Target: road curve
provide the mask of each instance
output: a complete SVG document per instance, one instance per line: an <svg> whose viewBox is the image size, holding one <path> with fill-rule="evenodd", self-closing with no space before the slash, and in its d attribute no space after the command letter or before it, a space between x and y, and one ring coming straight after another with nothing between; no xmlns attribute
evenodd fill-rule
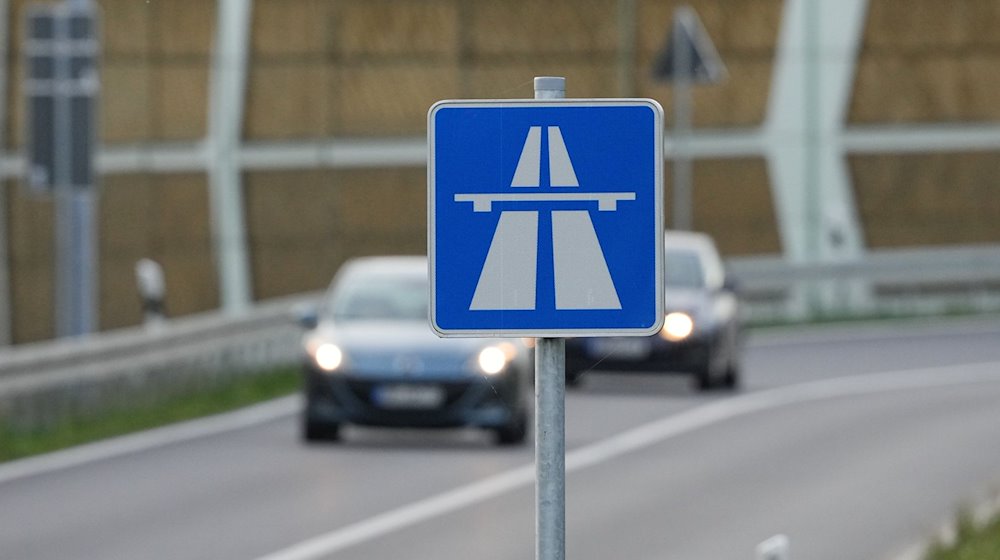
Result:
<svg viewBox="0 0 1000 560"><path fill-rule="evenodd" d="M748 350L746 392L736 396L695 394L681 381L637 376L594 375L567 398L568 556L575 559L633 558L748 559L756 543L780 531L791 538L794 557L882 560L933 530L957 506L1000 486L1000 321L862 329L852 327L756 337ZM295 441L294 419L282 414L241 427L233 426L39 471L4 477L16 464L0 466L0 558L274 558L524 558L533 556L532 449L496 450L479 433L463 431L442 433L351 430L344 445L306 448Z"/></svg>

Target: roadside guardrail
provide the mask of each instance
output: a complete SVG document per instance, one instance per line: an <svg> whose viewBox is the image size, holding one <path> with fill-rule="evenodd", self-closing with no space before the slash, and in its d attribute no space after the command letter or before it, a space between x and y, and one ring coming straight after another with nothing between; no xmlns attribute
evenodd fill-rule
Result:
<svg viewBox="0 0 1000 560"><path fill-rule="evenodd" d="M0 421L27 428L50 425L63 419L87 415L117 404L144 402L209 386L222 378L253 373L295 363L298 359L300 330L291 313L295 307L315 301L319 294L308 294L262 302L241 314L209 313L173 319L162 323L73 338L0 349Z"/></svg>
<svg viewBox="0 0 1000 560"><path fill-rule="evenodd" d="M217 312L177 318L157 324L94 334L84 337L0 348L0 421L23 427L43 426L125 403L140 403L209 386L227 376L244 375L295 363L299 358L299 327L292 316L294 308L317 301L319 292L259 302L239 316ZM731 258L727 264L740 285L746 318L754 323L806 320L813 318L961 312L1000 312L1000 244L990 246L871 251L863 260L816 264L791 264L778 257Z"/></svg>

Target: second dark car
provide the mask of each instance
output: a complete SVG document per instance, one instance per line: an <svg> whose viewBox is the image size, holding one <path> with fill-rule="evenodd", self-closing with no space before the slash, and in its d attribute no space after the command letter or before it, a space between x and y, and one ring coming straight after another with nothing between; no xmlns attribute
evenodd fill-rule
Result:
<svg viewBox="0 0 1000 560"><path fill-rule="evenodd" d="M728 280L720 257L711 237L701 233L668 231L665 235L665 317L663 329L655 335L646 337L573 338L566 341L566 372L568 385L577 383L585 372L593 370L620 371L635 371L691 375L701 391L717 387L736 388L740 379L742 337L737 295L732 283Z"/></svg>

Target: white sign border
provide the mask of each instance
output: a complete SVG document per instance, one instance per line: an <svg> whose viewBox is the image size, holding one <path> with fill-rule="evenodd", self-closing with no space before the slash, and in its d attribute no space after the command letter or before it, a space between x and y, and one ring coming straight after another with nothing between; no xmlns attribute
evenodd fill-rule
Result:
<svg viewBox="0 0 1000 560"><path fill-rule="evenodd" d="M440 338L500 338L504 337L553 338L638 336L651 336L661 330L664 319L664 174L664 113L662 107L656 100L647 98L569 98L556 100L516 99L486 99L442 100L433 104L428 111L427 138L427 236L430 302L428 317L432 329ZM655 214L655 249L654 262L656 279L655 306L659 313L653 325L647 328L517 329L445 329L438 326L436 314L436 270L435 161L435 117L437 112L444 108L515 108L543 107L648 107L654 112L654 152L657 156L654 165L654 205L658 210Z"/></svg>

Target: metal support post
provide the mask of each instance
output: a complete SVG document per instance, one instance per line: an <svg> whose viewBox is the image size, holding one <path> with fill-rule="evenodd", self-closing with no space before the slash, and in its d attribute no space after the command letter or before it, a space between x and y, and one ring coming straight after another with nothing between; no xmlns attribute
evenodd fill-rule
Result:
<svg viewBox="0 0 1000 560"><path fill-rule="evenodd" d="M673 32L673 66L674 72L672 89L674 110L674 151L672 164L673 172L673 202L671 228L678 230L690 230L692 226L692 165L687 146L691 127L692 100L691 85L693 80L691 59L693 55L690 44L681 28L683 24L679 18L686 17L685 12L679 12L676 16Z"/></svg>
<svg viewBox="0 0 1000 560"><path fill-rule="evenodd" d="M557 338L538 338L535 345L536 381L535 439L536 463L536 560L565 560L565 418L564 414L565 382L565 340Z"/></svg>
<svg viewBox="0 0 1000 560"><path fill-rule="evenodd" d="M252 294L241 176L238 154L243 118L252 3L246 0L218 0L218 22L210 88L209 141L211 148L211 161L209 169L211 221L216 262L219 277L222 308L229 312L238 312L246 308L252 298Z"/></svg>
<svg viewBox="0 0 1000 560"><path fill-rule="evenodd" d="M0 347L12 344L11 305L9 247L7 220L7 193L6 188L0 178ZM4 140L6 128L7 108L7 97L8 55L10 47L9 18L9 12L10 8L8 0L0 0L0 158L4 153Z"/></svg>
<svg viewBox="0 0 1000 560"><path fill-rule="evenodd" d="M565 560L565 340L557 338L537 338L535 346L535 441L536 465L536 560ZM565 99L565 77L535 77L534 82L535 99Z"/></svg>

